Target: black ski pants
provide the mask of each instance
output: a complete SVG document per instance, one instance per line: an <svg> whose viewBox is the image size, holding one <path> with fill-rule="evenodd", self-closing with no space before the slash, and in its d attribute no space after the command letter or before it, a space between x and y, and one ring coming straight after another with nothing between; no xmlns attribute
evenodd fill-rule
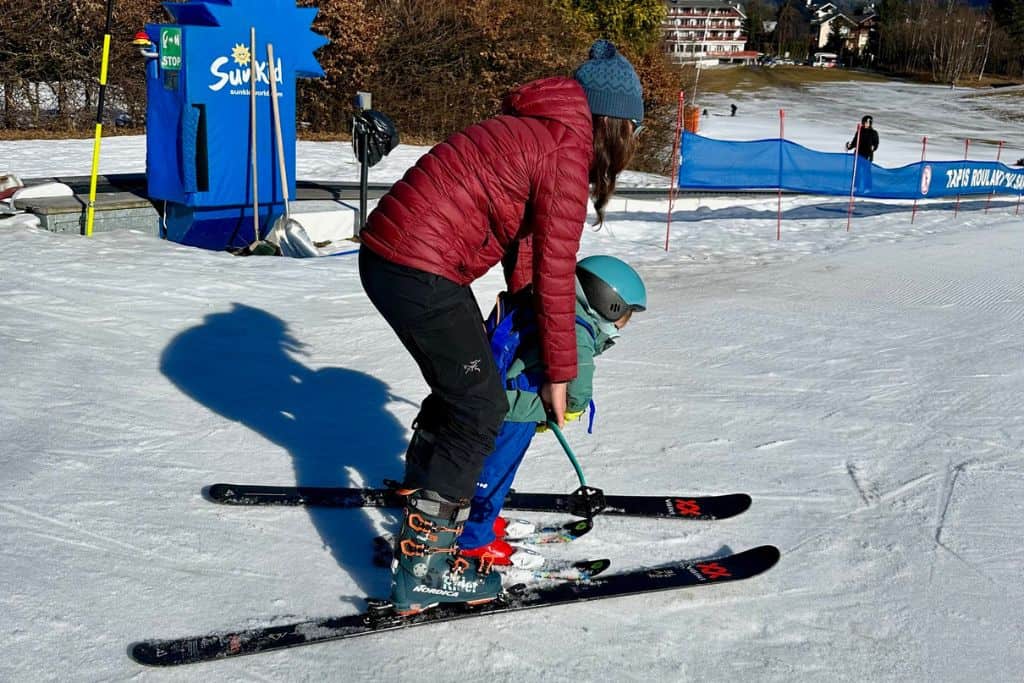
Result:
<svg viewBox="0 0 1024 683"><path fill-rule="evenodd" d="M431 392L423 402L415 426L420 433L425 432L434 439L414 437L407 455L405 485L411 488L426 488L453 499L471 499L485 459L493 451L498 431L508 411L507 399L495 365L480 310L471 289L439 276L387 261L364 246L360 251L359 263L362 285L372 303L387 321L416 362Z"/></svg>

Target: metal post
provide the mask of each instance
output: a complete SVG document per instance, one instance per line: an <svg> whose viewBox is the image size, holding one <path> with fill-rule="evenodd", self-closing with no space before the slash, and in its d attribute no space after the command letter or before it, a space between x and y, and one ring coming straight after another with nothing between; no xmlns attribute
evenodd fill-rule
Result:
<svg viewBox="0 0 1024 683"><path fill-rule="evenodd" d="M848 210L848 215L847 232L851 230L852 214L854 206L855 186L859 153L859 145L862 129L862 124L858 124L855 139L854 157L851 181L850 200Z"/></svg>
<svg viewBox="0 0 1024 683"><path fill-rule="evenodd" d="M359 148L360 146L360 179L359 196L360 216L357 236L361 233L366 221L367 215L368 189L367 133L364 126L360 126L358 133L360 137Z"/></svg>
<svg viewBox="0 0 1024 683"><path fill-rule="evenodd" d="M353 142L357 145L359 153L360 171L359 204L359 219L356 228L356 237L358 238L365 224L367 216L368 190L368 152L367 147L369 130L358 119L362 112L372 108L372 93L360 91L356 93L354 102L357 112L353 120Z"/></svg>

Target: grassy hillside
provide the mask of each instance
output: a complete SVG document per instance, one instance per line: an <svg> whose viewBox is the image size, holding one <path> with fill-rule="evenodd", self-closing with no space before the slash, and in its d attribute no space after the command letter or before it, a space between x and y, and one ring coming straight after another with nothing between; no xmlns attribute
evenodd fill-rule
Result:
<svg viewBox="0 0 1024 683"><path fill-rule="evenodd" d="M857 70L816 68L801 66L778 66L770 68L741 66L718 66L702 69L699 80L700 89L708 92L727 93L741 91L755 91L762 88L800 88L806 84L859 81L876 82L888 80L892 77L881 74ZM957 82L957 88L976 88L982 93L990 92L992 86L1018 85L1019 81L1010 80L1003 77L989 75L980 80L974 77L963 79ZM931 84L928 74L920 74L918 78L911 77L902 79Z"/></svg>
<svg viewBox="0 0 1024 683"><path fill-rule="evenodd" d="M764 88L782 88L787 87L798 88L811 83L861 81L886 81L884 76L855 70L814 68L799 66L778 66L770 68L738 66L702 68L699 79L699 88L706 92L728 93L739 91L754 91Z"/></svg>

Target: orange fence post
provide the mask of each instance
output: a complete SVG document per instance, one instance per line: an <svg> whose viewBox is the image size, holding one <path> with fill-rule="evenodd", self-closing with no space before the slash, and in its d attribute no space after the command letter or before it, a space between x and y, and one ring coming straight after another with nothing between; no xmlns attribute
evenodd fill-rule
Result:
<svg viewBox="0 0 1024 683"><path fill-rule="evenodd" d="M692 133L696 133L699 131L700 117L701 113L699 107L692 105L684 107L684 124L685 130Z"/></svg>

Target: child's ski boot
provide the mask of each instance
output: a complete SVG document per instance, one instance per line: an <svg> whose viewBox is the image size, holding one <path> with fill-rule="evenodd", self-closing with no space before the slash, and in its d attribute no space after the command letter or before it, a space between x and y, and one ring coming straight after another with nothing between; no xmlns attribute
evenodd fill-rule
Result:
<svg viewBox="0 0 1024 683"><path fill-rule="evenodd" d="M511 519L499 516L494 519L493 531L497 539L506 540L514 540L528 536L536 531L536 525L528 520L520 519Z"/></svg>
<svg viewBox="0 0 1024 683"><path fill-rule="evenodd" d="M523 569L538 569L543 566L545 559L540 553L524 548L517 548L499 537L487 544L477 548L460 550L461 556L486 561L498 567L505 567L512 566Z"/></svg>

